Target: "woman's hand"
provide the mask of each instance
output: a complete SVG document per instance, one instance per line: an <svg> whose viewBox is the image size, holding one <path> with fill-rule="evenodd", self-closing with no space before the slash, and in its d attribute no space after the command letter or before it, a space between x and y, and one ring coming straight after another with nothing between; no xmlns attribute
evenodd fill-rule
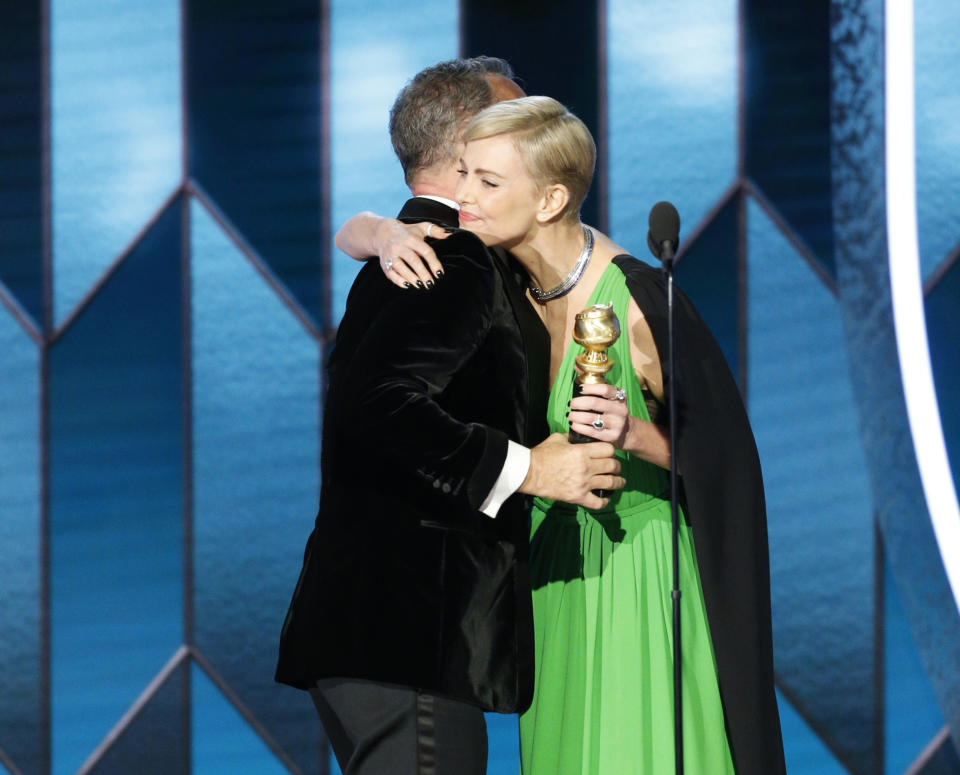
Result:
<svg viewBox="0 0 960 775"><path fill-rule="evenodd" d="M444 228L428 222L421 222L413 224L404 224L394 219L385 218L377 225L374 235L374 241L381 268L388 279L396 285L407 288L416 286L422 289L432 287L437 278L442 276L442 266L432 248L425 241L425 237L436 239L445 239L448 235Z"/></svg>
<svg viewBox="0 0 960 775"><path fill-rule="evenodd" d="M571 400L568 416L571 430L601 441L609 442L619 449L625 449L631 420L625 400L625 393L616 386L608 384L584 384L582 388L582 395Z"/></svg>
<svg viewBox="0 0 960 775"><path fill-rule="evenodd" d="M629 414L624 392L614 385L601 384L597 385L583 385L583 396L572 399L568 416L571 429L591 438L611 443L618 448L663 468L670 468L669 432L667 428Z"/></svg>

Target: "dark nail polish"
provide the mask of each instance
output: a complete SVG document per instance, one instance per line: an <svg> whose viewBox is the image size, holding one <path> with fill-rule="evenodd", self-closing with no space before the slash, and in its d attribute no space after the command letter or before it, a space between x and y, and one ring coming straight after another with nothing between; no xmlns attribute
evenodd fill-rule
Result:
<svg viewBox="0 0 960 775"><path fill-rule="evenodd" d="M410 289L413 287L409 282L404 282L404 287Z"/></svg>
<svg viewBox="0 0 960 775"><path fill-rule="evenodd" d="M445 232L449 234L455 233L456 229L452 227L444 227L444 232Z"/></svg>
<svg viewBox="0 0 960 775"><path fill-rule="evenodd" d="M426 287L431 290L434 286L434 282L428 280L426 283Z"/></svg>
<svg viewBox="0 0 960 775"><path fill-rule="evenodd" d="M425 289L425 287L422 281L418 280L417 279L416 285L421 289Z"/></svg>
<svg viewBox="0 0 960 775"><path fill-rule="evenodd" d="M435 275L437 279L439 279L444 276L444 274L443 270L438 270Z"/></svg>

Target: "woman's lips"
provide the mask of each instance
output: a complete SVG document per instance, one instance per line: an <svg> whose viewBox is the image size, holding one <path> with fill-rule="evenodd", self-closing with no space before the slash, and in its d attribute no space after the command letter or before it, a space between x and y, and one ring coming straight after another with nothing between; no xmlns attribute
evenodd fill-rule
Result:
<svg viewBox="0 0 960 775"><path fill-rule="evenodd" d="M459 219L461 223L467 223L474 222L480 220L478 217L470 213L460 210L459 213Z"/></svg>

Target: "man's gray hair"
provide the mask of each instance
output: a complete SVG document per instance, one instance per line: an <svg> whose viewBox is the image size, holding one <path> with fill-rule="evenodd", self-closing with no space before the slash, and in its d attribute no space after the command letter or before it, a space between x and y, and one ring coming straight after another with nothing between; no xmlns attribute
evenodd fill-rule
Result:
<svg viewBox="0 0 960 775"><path fill-rule="evenodd" d="M402 166L406 183L411 186L415 174L438 163L453 160L456 141L464 125L475 115L496 101L487 75L499 75L512 80L514 72L505 60L493 57L479 56L474 58L449 60L422 70L400 92L390 112L390 133L393 146Z"/></svg>

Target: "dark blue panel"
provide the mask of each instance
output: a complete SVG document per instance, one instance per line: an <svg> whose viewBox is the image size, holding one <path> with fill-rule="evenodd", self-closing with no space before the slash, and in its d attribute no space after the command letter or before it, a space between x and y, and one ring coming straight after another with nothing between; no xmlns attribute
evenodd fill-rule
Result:
<svg viewBox="0 0 960 775"><path fill-rule="evenodd" d="M957 118L960 113L960 59L956 54L957 35L960 31L960 4L949 0L914 0L915 37L915 113L917 210L921 261L924 278L929 277L960 240L960 157L960 133L955 130Z"/></svg>
<svg viewBox="0 0 960 775"><path fill-rule="evenodd" d="M331 167L331 220L335 231L353 214L366 209L392 217L410 194L392 147L388 130L388 112L402 86L422 68L457 56L457 0L421 0L414 15L407 6L388 0L329 0L331 39L331 130L330 145ZM361 264L332 247L331 324L337 325L343 313L347 295Z"/></svg>
<svg viewBox="0 0 960 775"><path fill-rule="evenodd" d="M748 386L749 410L763 466L769 525L775 666L782 683L816 729L829 735L845 763L866 772L874 767L875 741L875 623L874 513L851 384L841 314L836 299L753 199L748 200Z"/></svg>
<svg viewBox="0 0 960 775"><path fill-rule="evenodd" d="M601 141L598 79L600 72L597 0L527 0L521 3L510 0L461 0L462 49L465 56L490 55L504 58L511 63L524 90L531 95L548 95L562 102L587 125L596 140ZM605 215L600 212L599 193L605 171L598 168L591 191L582 207L582 219L587 223L602 225ZM532 41L549 45L550 56Z"/></svg>
<svg viewBox="0 0 960 775"><path fill-rule="evenodd" d="M746 174L752 178L831 273L834 266L831 197L831 72L829 15L831 3L827 0L798 3L770 3L763 0L745 0L746 105L744 162Z"/></svg>
<svg viewBox="0 0 960 775"><path fill-rule="evenodd" d="M3 21L0 25L0 224L0 279L41 327L43 319L42 244L43 240L42 135L42 60L41 1L26 0L22 2L4 4Z"/></svg>
<svg viewBox="0 0 960 775"><path fill-rule="evenodd" d="M923 767L918 771L916 775L960 775L960 756L952 739L948 737L943 740Z"/></svg>
<svg viewBox="0 0 960 775"><path fill-rule="evenodd" d="M777 697L783 737L787 770L791 775L847 775L850 771L841 765L824 743L784 696L778 691Z"/></svg>
<svg viewBox="0 0 960 775"><path fill-rule="evenodd" d="M281 3L264 0L188 0L186 4L189 124L189 171L322 327L323 283L321 268L321 215L327 204L321 197L321 149L320 4L314 0L291 0Z"/></svg>
<svg viewBox="0 0 960 775"><path fill-rule="evenodd" d="M82 3L54 0L51 4L51 125L54 293L55 320L62 321L98 278L172 194L181 178L181 117L179 0L88 0Z"/></svg>
<svg viewBox="0 0 960 775"><path fill-rule="evenodd" d="M668 3L641 3L634 0L607 0L607 66L610 228L612 237L628 249L646 254L647 215L652 204L666 198L678 207L687 235L695 229L736 176L737 150L738 25L736 0L674 0Z"/></svg>
<svg viewBox="0 0 960 775"><path fill-rule="evenodd" d="M50 520L53 740L54 772L73 772L171 656L182 640L182 393L180 244L180 202L173 204L58 342L52 345L50 355Z"/></svg>
<svg viewBox="0 0 960 775"><path fill-rule="evenodd" d="M234 707L229 702L201 669L194 665L192 669L191 690L192 772L199 775L221 773L233 775L286 775L288 771Z"/></svg>
<svg viewBox="0 0 960 775"><path fill-rule="evenodd" d="M884 581L884 619L885 757L886 772L897 773L906 771L943 726L943 719L937 706L921 664L907 623L893 578L887 568Z"/></svg>
<svg viewBox="0 0 960 775"><path fill-rule="evenodd" d="M41 735L43 706L41 694L41 562L40 355L36 345L0 305L0 469L0 747L25 774L41 773L46 760L45 741Z"/></svg>
<svg viewBox="0 0 960 775"><path fill-rule="evenodd" d="M198 647L249 709L307 773L318 773L317 741L320 727L307 694L273 683L279 633L302 560L303 546L316 514L319 483L319 346L202 206L194 201L191 209L193 350L194 580L195 641Z"/></svg>
<svg viewBox="0 0 960 775"><path fill-rule="evenodd" d="M960 265L960 261L956 261L937 283L926 297L925 306L930 355L942 425L950 459L954 482L960 484L960 356Z"/></svg>
<svg viewBox="0 0 960 775"><path fill-rule="evenodd" d="M741 201L740 196L734 196L717 214L695 242L687 247L681 259L677 264L675 280L678 286L689 295L720 345L730 368L741 383L740 374L740 273L738 257L737 218Z"/></svg>
<svg viewBox="0 0 960 775"><path fill-rule="evenodd" d="M190 775L188 725L188 677L189 663L182 663L170 675L91 769L91 775L127 775L132 772L141 775Z"/></svg>

